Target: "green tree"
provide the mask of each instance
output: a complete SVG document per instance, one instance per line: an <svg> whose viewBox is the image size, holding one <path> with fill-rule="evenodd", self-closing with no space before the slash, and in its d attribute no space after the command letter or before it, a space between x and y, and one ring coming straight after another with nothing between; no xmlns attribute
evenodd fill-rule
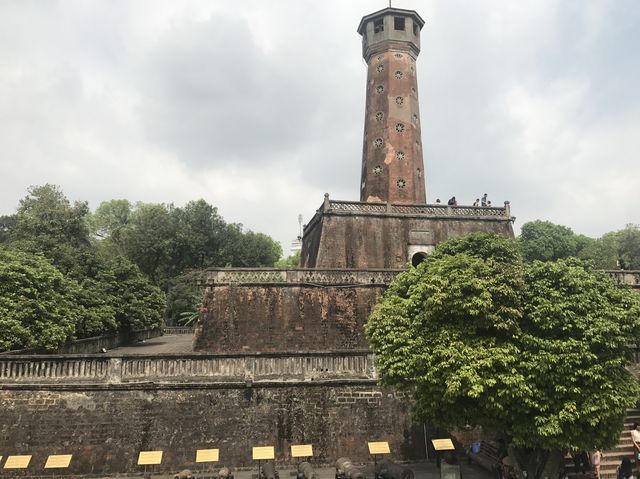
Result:
<svg viewBox="0 0 640 479"><path fill-rule="evenodd" d="M554 224L548 221L535 220L524 224L521 230L521 234L518 239L524 260L529 261L539 260L542 261L554 261L554 260L577 256L580 250L587 246L591 239L584 236L579 237L568 227Z"/></svg>
<svg viewBox="0 0 640 479"><path fill-rule="evenodd" d="M181 324L183 318L182 314L186 312L191 314L198 311L202 305L204 289L202 285L203 272L200 270L189 270L171 279L168 285L166 317L169 324Z"/></svg>
<svg viewBox="0 0 640 479"><path fill-rule="evenodd" d="M98 237L104 239L109 239L120 251L121 243L121 234L123 230L128 224L130 219L132 208L131 203L125 199L116 199L102 202L91 216L89 223L94 234Z"/></svg>
<svg viewBox="0 0 640 479"><path fill-rule="evenodd" d="M419 420L450 429L472 424L505 434L520 465L532 479L555 474L564 453L569 450L611 446L617 441L626 408L640 393L638 383L625 368L631 359L627 344L640 333L640 307L638 297L629 291L615 286L606 275L594 272L576 259L522 264L515 242L493 235L479 233L445 242L422 264L398 276L373 312L366 327L382 382L414 393L416 414Z"/></svg>
<svg viewBox="0 0 640 479"><path fill-rule="evenodd" d="M262 233L257 233L252 231L248 231L243 233L241 241L241 249L240 253L234 260L234 266L247 267L256 267L273 266L278 261L282 254L282 249L280 243L275 241L270 237Z"/></svg>
<svg viewBox="0 0 640 479"><path fill-rule="evenodd" d="M86 202L76 202L72 205L59 188L54 185L47 184L42 186L33 186L28 189L28 195L21 200L17 211L15 223L10 233L9 243L14 246L26 251L40 252L48 258L64 273L73 268L75 261L76 251L80 248L90 247L90 236L87 221L89 210Z"/></svg>
<svg viewBox="0 0 640 479"><path fill-rule="evenodd" d="M131 214L128 226L122 230L121 235L123 247L126 256L138 266L142 272L150 278L155 284L164 286L169 275L166 270L172 270L172 254L176 247L176 229L170 213L171 206L160 204L150 204L138 203Z"/></svg>
<svg viewBox="0 0 640 479"><path fill-rule="evenodd" d="M619 256L618 249L618 238L616 232L610 232L605 234L601 237L592 241L582 248L579 254L580 259L591 261L596 268L601 269L617 269Z"/></svg>
<svg viewBox="0 0 640 479"><path fill-rule="evenodd" d="M618 254L620 259L621 259L625 269L640 269L640 226L638 225L628 224L624 229L617 232Z"/></svg>
<svg viewBox="0 0 640 479"><path fill-rule="evenodd" d="M286 258L281 259L276 262L275 266L279 268L296 268L300 267L301 250L299 250Z"/></svg>
<svg viewBox="0 0 640 479"><path fill-rule="evenodd" d="M96 280L102 290L106 303L112 308L115 320L120 330L127 331L160 327L163 323L164 311L166 307L166 299L164 294L158 287L153 285L141 273L137 266L122 257L116 257L108 261L108 267L101 268L96 276Z"/></svg>
<svg viewBox="0 0 640 479"><path fill-rule="evenodd" d="M70 281L43 256L0 248L0 332L0 350L6 350L22 348L37 348L52 351L74 337L76 323L82 315L83 309L73 300L77 285Z"/></svg>

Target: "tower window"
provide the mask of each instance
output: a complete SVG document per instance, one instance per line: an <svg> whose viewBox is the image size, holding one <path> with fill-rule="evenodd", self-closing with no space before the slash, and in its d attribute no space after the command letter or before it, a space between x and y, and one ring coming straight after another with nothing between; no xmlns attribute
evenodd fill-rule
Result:
<svg viewBox="0 0 640 479"><path fill-rule="evenodd" d="M414 36L418 36L418 32L419 32L417 24L416 24L414 20L413 27L413 34Z"/></svg>
<svg viewBox="0 0 640 479"><path fill-rule="evenodd" d="M380 94L384 92L384 86L380 85L379 84L376 88L376 92Z"/></svg>
<svg viewBox="0 0 640 479"><path fill-rule="evenodd" d="M401 189L405 187L406 186L406 182L405 180L401 178L396 181L397 187Z"/></svg>
<svg viewBox="0 0 640 479"><path fill-rule="evenodd" d="M395 98L395 100L396 104L401 105L403 104L404 100L402 96L399 96Z"/></svg>
<svg viewBox="0 0 640 479"><path fill-rule="evenodd" d="M405 29L405 18L403 17L394 17L394 29L404 31Z"/></svg>
<svg viewBox="0 0 640 479"><path fill-rule="evenodd" d="M404 160L405 158L405 153L401 151L398 151L396 154L396 159L399 160Z"/></svg>
<svg viewBox="0 0 640 479"><path fill-rule="evenodd" d="M381 72L384 71L384 65L382 64L378 64L376 68L377 72Z"/></svg>
<svg viewBox="0 0 640 479"><path fill-rule="evenodd" d="M384 26L383 19L382 18L374 20L374 33L384 32Z"/></svg>
<svg viewBox="0 0 640 479"><path fill-rule="evenodd" d="M402 123L397 123L395 127L395 128L398 133L403 133L405 130L405 125Z"/></svg>
<svg viewBox="0 0 640 479"><path fill-rule="evenodd" d="M380 111L377 111L375 115L376 121L382 121L384 117L384 113Z"/></svg>
<svg viewBox="0 0 640 479"><path fill-rule="evenodd" d="M384 142L382 138L376 138L374 141L374 145L376 148L380 148L383 146Z"/></svg>
<svg viewBox="0 0 640 479"><path fill-rule="evenodd" d="M382 171L382 168L379 166L375 166L377 167L374 167L373 171L375 175L379 175Z"/></svg>
<svg viewBox="0 0 640 479"><path fill-rule="evenodd" d="M401 80L403 77L403 73L400 71L396 71L394 74L395 78L399 80Z"/></svg>

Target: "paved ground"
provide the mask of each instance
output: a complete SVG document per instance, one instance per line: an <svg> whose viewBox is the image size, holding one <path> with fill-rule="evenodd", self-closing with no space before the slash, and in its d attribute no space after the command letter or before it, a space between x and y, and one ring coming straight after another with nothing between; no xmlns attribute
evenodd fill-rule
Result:
<svg viewBox="0 0 640 479"><path fill-rule="evenodd" d="M440 479L440 470L436 467L435 463L420 462L416 463L406 464L406 466L413 470L415 479ZM492 474L476 465L469 465L465 463L460 465L461 471L461 479L495 479ZM240 470L233 470L234 479L257 479L257 466L256 469ZM318 475L318 479L335 479L335 468L331 467L316 468ZM295 479L294 469L279 468L278 471L280 479ZM359 468L365 475L367 479L373 479L373 465ZM209 479L212 477L210 472L204 474L194 469L193 473L197 479ZM160 474L151 474L149 479L173 479L174 475ZM138 476L127 474L126 477L139 477L143 475L141 472Z"/></svg>
<svg viewBox="0 0 640 479"><path fill-rule="evenodd" d="M189 334L181 334L179 335L166 335L150 339L128 346L116 348L108 351L107 355L137 354L152 355L166 353L192 353L192 345L193 335Z"/></svg>

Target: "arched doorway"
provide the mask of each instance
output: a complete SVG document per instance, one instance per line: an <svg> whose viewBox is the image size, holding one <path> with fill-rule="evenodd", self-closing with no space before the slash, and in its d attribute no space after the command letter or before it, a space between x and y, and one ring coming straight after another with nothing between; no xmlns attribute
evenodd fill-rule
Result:
<svg viewBox="0 0 640 479"><path fill-rule="evenodd" d="M413 255L411 259L412 267L416 267L421 263L427 258L427 254L424 252L419 251L414 254Z"/></svg>

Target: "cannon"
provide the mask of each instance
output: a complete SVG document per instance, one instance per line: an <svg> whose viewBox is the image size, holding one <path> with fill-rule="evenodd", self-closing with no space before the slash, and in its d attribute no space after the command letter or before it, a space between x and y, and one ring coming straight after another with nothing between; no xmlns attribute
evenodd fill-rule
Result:
<svg viewBox="0 0 640 479"><path fill-rule="evenodd" d="M272 461L267 461L261 468L260 475L259 479L279 479L279 474L275 467L275 463Z"/></svg>
<svg viewBox="0 0 640 479"><path fill-rule="evenodd" d="M304 461L299 464L298 467L297 479L319 479L319 477L309 462Z"/></svg>
<svg viewBox="0 0 640 479"><path fill-rule="evenodd" d="M349 458L345 457L340 457L336 462L336 479L365 479L364 474L357 468L353 464Z"/></svg>
<svg viewBox="0 0 640 479"><path fill-rule="evenodd" d="M410 469L394 462L388 459L384 459L378 466L378 470L376 472L376 478L385 479L414 479L414 472Z"/></svg>
<svg viewBox="0 0 640 479"><path fill-rule="evenodd" d="M174 475L174 479L195 479L194 475L192 474L191 470L187 469L186 469L179 472Z"/></svg>
<svg viewBox="0 0 640 479"><path fill-rule="evenodd" d="M213 479L234 479L234 475L231 473L230 469L226 467L222 467L218 472L213 475Z"/></svg>

